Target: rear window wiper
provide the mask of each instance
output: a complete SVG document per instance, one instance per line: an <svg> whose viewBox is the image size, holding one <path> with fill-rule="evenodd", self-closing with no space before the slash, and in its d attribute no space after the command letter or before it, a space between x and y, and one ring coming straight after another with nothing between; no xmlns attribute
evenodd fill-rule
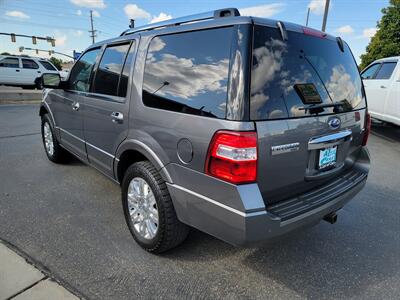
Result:
<svg viewBox="0 0 400 300"><path fill-rule="evenodd" d="M334 108L334 112L336 113L341 112L337 109L339 108L343 108L344 104L345 103L337 102L338 103L322 104L313 104L297 108L300 110L305 110L305 112L309 111L311 113L315 113L317 114L324 111L324 108L328 108L332 107ZM343 101L345 101L344 99Z"/></svg>

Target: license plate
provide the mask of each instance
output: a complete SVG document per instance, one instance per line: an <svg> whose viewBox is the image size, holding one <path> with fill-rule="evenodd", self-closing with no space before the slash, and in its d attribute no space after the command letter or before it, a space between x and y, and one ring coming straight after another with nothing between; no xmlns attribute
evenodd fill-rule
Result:
<svg viewBox="0 0 400 300"><path fill-rule="evenodd" d="M320 149L319 160L319 169L323 169L328 167L331 166L335 165L336 161L337 153L337 146L329 148L328 148L321 150Z"/></svg>

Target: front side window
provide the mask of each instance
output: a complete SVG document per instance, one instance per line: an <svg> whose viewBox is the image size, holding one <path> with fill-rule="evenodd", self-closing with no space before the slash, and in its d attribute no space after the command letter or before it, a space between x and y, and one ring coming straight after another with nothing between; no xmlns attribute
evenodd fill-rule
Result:
<svg viewBox="0 0 400 300"><path fill-rule="evenodd" d="M379 69L380 65L381 64L377 63L369 67L368 69L364 70L362 74L361 75L362 79L370 79L374 78L374 76L377 70Z"/></svg>
<svg viewBox="0 0 400 300"><path fill-rule="evenodd" d="M23 68L26 69L39 69L39 68L38 64L34 61L29 59L22 59Z"/></svg>
<svg viewBox="0 0 400 300"><path fill-rule="evenodd" d="M108 46L105 50L100 62L99 66L96 72L94 83L93 92L96 93L117 96L118 94L118 88L119 80L123 67L126 55L129 49L130 44L121 44L119 45Z"/></svg>
<svg viewBox="0 0 400 300"><path fill-rule="evenodd" d="M344 42L344 48L342 52L336 40L321 38L297 32L288 31L288 41L282 41L279 29L256 25L254 29L254 38L251 77L251 88L250 111L251 119L258 120L301 117L311 115L316 112L304 109L310 104L318 103L325 104L338 104L341 112L365 108L365 99L362 89L362 84L358 69L348 45ZM329 114L337 111L332 107L322 109L318 114Z"/></svg>
<svg viewBox="0 0 400 300"><path fill-rule="evenodd" d="M57 71L55 67L53 65L46 61L41 61L43 60L39 61L42 66L43 64L43 66L46 70Z"/></svg>
<svg viewBox="0 0 400 300"><path fill-rule="evenodd" d="M88 51L80 57L79 61L75 64L71 72L69 81L70 89L83 92L88 92L90 87L90 79L92 71L96 61L97 56L100 52L100 48L96 48Z"/></svg>
<svg viewBox="0 0 400 300"><path fill-rule="evenodd" d="M173 111L210 117L225 118L226 112L227 89L229 68L229 63L232 34L232 27L222 28L167 35L155 37L150 43L147 55L143 85L143 101L146 106Z"/></svg>
<svg viewBox="0 0 400 300"><path fill-rule="evenodd" d="M19 63L18 58L6 58L0 61L0 67L15 68L19 68Z"/></svg>
<svg viewBox="0 0 400 300"><path fill-rule="evenodd" d="M375 79L390 79L391 76L396 66L396 62L389 62L387 63L383 63L381 67L375 77Z"/></svg>

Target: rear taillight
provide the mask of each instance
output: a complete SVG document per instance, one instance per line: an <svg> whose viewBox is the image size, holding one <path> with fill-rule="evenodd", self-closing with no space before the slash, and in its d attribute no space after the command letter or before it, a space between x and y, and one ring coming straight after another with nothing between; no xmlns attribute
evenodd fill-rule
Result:
<svg viewBox="0 0 400 300"><path fill-rule="evenodd" d="M257 136L256 132L245 132L223 131L219 131L215 133L210 144L205 169L206 174L210 175L235 184L249 183L255 181L257 176Z"/></svg>
<svg viewBox="0 0 400 300"><path fill-rule="evenodd" d="M366 113L365 120L364 134L362 144L362 146L366 146L371 129L371 117L369 113Z"/></svg>

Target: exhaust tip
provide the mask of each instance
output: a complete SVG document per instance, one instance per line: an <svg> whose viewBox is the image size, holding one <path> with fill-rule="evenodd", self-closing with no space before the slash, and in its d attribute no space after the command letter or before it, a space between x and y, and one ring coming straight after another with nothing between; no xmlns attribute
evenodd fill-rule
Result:
<svg viewBox="0 0 400 300"><path fill-rule="evenodd" d="M333 212L329 214L324 217L323 220L324 220L331 224L335 224L337 220L337 216L336 212Z"/></svg>

